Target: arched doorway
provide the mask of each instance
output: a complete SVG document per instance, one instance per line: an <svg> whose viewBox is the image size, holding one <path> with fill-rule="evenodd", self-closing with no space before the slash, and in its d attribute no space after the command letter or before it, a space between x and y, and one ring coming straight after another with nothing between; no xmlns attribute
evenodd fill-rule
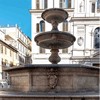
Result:
<svg viewBox="0 0 100 100"><path fill-rule="evenodd" d="M100 48L100 27L97 27L94 31L94 48L96 49Z"/></svg>

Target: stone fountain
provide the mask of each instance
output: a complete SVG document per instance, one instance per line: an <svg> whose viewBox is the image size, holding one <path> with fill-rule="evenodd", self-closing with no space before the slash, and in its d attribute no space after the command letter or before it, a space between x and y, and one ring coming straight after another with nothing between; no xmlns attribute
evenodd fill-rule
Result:
<svg viewBox="0 0 100 100"><path fill-rule="evenodd" d="M59 31L57 27L59 23L63 22L64 21L68 18L68 14L65 10L57 8L52 8L54 9L49 9L45 10L42 14L42 18L48 22L52 24L52 29L51 31L39 33L35 38L36 43L41 47L49 49L51 49L51 56L49 57L49 61L53 64L27 64L24 66L15 67L9 68L4 69L4 71L8 72L10 76L10 80L11 86L8 90L2 91L0 93L0 100L99 100L99 68L97 67L89 66L78 64L57 64L61 59L58 54L60 48L61 49L67 48L72 45L74 44L75 38L74 36L67 32L65 32Z"/></svg>
<svg viewBox="0 0 100 100"><path fill-rule="evenodd" d="M44 11L42 14L42 18L48 22L52 24L52 30L48 32L44 32L39 34L35 37L35 40L38 46L39 45L41 47L49 49L51 49L51 56L49 57L49 61L53 64L58 64L56 63L60 62L61 59L58 54L60 48L61 49L68 48L70 46L74 43L75 39L75 37L71 34L67 32L65 32L59 31L57 27L59 23L63 22L68 18L68 14L65 10L57 8L52 8L54 9L49 9Z"/></svg>

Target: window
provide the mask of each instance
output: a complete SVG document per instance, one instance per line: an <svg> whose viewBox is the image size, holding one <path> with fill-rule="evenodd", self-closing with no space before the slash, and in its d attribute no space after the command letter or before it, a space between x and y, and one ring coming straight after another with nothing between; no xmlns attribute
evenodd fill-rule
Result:
<svg viewBox="0 0 100 100"><path fill-rule="evenodd" d="M94 32L94 48L100 48L100 27L97 27Z"/></svg>
<svg viewBox="0 0 100 100"><path fill-rule="evenodd" d="M7 48L5 46L5 54L7 54Z"/></svg>
<svg viewBox="0 0 100 100"><path fill-rule="evenodd" d="M36 0L36 9L39 9L40 4L39 0Z"/></svg>
<svg viewBox="0 0 100 100"><path fill-rule="evenodd" d="M71 8L71 0L60 0L59 7L62 8Z"/></svg>
<svg viewBox="0 0 100 100"><path fill-rule="evenodd" d="M36 26L36 32L39 32L39 23L37 23Z"/></svg>
<svg viewBox="0 0 100 100"><path fill-rule="evenodd" d="M68 48L64 48L66 49L62 49L62 53L68 53Z"/></svg>
<svg viewBox="0 0 100 100"><path fill-rule="evenodd" d="M21 40L21 35L22 37L21 32L19 37Z"/></svg>
<svg viewBox="0 0 100 100"><path fill-rule="evenodd" d="M92 2L92 9L91 7L92 13L95 13L95 2Z"/></svg>
<svg viewBox="0 0 100 100"><path fill-rule="evenodd" d="M1 43L0 46L0 52L1 54L2 47Z"/></svg>
<svg viewBox="0 0 100 100"><path fill-rule="evenodd" d="M64 33L66 31L68 31L68 23L67 22L63 22L63 29Z"/></svg>
<svg viewBox="0 0 100 100"><path fill-rule="evenodd" d="M48 5L48 0L44 0L44 9L46 9Z"/></svg>
<svg viewBox="0 0 100 100"><path fill-rule="evenodd" d="M5 65L8 66L8 62L9 61L5 60Z"/></svg>
<svg viewBox="0 0 100 100"><path fill-rule="evenodd" d="M3 45L1 45L0 50L1 48L1 53L3 53Z"/></svg>
<svg viewBox="0 0 100 100"><path fill-rule="evenodd" d="M4 79L8 79L8 73L6 72L2 72L2 78Z"/></svg>
<svg viewBox="0 0 100 100"><path fill-rule="evenodd" d="M41 47L40 48L40 53L45 53L45 49Z"/></svg>
<svg viewBox="0 0 100 100"><path fill-rule="evenodd" d="M24 58L23 57L19 55L19 59L20 63L19 61L20 64L24 63Z"/></svg>
<svg viewBox="0 0 100 100"><path fill-rule="evenodd" d="M11 60L10 65L10 67L13 67L13 62Z"/></svg>
<svg viewBox="0 0 100 100"><path fill-rule="evenodd" d="M18 31L18 38L20 38L20 31Z"/></svg>
<svg viewBox="0 0 100 100"><path fill-rule="evenodd" d="M100 13L100 0L97 0L97 13Z"/></svg>
<svg viewBox="0 0 100 100"><path fill-rule="evenodd" d="M18 57L17 52L16 54L15 52L16 58L17 60Z"/></svg>
<svg viewBox="0 0 100 100"><path fill-rule="evenodd" d="M40 21L40 32L44 32L45 30L45 23L42 19L42 21Z"/></svg>
<svg viewBox="0 0 100 100"><path fill-rule="evenodd" d="M3 58L2 60L2 65L4 65Z"/></svg>
<svg viewBox="0 0 100 100"><path fill-rule="evenodd" d="M68 8L71 8L71 0L68 0Z"/></svg>
<svg viewBox="0 0 100 100"><path fill-rule="evenodd" d="M12 51L10 49L10 56L12 56Z"/></svg>
<svg viewBox="0 0 100 100"><path fill-rule="evenodd" d="M71 0L64 0L64 4L65 8L71 8Z"/></svg>
<svg viewBox="0 0 100 100"><path fill-rule="evenodd" d="M62 1L64 0L60 0L60 5L59 3L60 8L64 8L63 5L64 2Z"/></svg>

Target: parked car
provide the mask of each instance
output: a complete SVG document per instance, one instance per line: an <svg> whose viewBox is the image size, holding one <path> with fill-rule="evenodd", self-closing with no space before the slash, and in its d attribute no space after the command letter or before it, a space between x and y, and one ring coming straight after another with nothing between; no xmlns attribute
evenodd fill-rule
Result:
<svg viewBox="0 0 100 100"><path fill-rule="evenodd" d="M2 89L9 88L9 86L7 82L5 81L0 81L0 89L4 88Z"/></svg>

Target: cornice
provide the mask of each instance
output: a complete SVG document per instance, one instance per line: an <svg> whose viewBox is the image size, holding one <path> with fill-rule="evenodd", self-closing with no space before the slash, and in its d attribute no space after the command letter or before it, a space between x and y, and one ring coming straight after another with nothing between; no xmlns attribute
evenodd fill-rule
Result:
<svg viewBox="0 0 100 100"><path fill-rule="evenodd" d="M100 21L100 17L72 17L72 21Z"/></svg>
<svg viewBox="0 0 100 100"><path fill-rule="evenodd" d="M16 52L18 52L16 48L10 44L8 44L0 39L0 43L1 43L11 49L15 51Z"/></svg>
<svg viewBox="0 0 100 100"><path fill-rule="evenodd" d="M22 41L21 38L16 39L23 45L27 48L27 44L26 46L25 42Z"/></svg>
<svg viewBox="0 0 100 100"><path fill-rule="evenodd" d="M36 9L32 9L31 8L30 13L41 13L45 10L43 9L37 9L39 10Z"/></svg>
<svg viewBox="0 0 100 100"><path fill-rule="evenodd" d="M41 13L46 9L32 9L31 8L30 13ZM64 10L66 10L68 12L73 12L74 10L74 8L68 9L65 8Z"/></svg>

